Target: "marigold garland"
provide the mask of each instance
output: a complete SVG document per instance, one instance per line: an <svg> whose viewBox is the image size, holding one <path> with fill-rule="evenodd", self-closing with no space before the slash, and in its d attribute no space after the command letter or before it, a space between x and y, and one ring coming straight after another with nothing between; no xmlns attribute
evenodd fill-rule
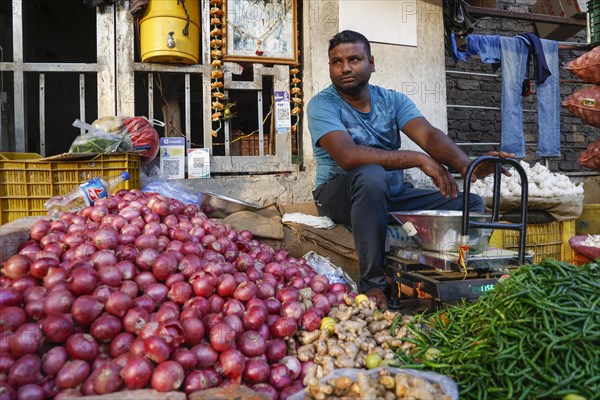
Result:
<svg viewBox="0 0 600 400"><path fill-rule="evenodd" d="M294 118L295 116L295 121L292 125L291 129L293 134L297 132L300 121L300 117L302 101L302 91L299 85L301 83L301 79L296 76L300 73L300 69L296 66L290 69L290 74L292 78L290 81L291 91L290 89L291 97L291 107L292 105L291 114Z"/></svg>
<svg viewBox="0 0 600 400"><path fill-rule="evenodd" d="M223 0L210 0L210 19L211 29L210 33L211 63L211 93L213 100L211 106L212 113L211 118L213 122L218 122L218 127L211 132L214 138L222 128L222 121L224 105L220 102L225 96L222 91L223 85L222 80L223 76L221 59L223 54L222 50L223 42L222 37L223 33L222 29L223 21L222 23L223 12L222 8L223 4Z"/></svg>

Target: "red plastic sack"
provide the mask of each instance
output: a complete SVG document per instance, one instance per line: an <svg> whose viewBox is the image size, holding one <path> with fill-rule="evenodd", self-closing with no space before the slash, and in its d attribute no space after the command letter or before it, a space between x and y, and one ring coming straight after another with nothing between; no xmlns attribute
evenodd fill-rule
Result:
<svg viewBox="0 0 600 400"><path fill-rule="evenodd" d="M598 247L584 246L583 243L587 238L587 236L575 236L569 239L569 244L573 250L573 251L586 257L593 260L600 257L600 248Z"/></svg>
<svg viewBox="0 0 600 400"><path fill-rule="evenodd" d="M132 140L134 147L149 146L147 150L140 152L143 162L149 162L155 158L159 149L159 137L157 132L150 121L144 117L131 117L123 119L123 123Z"/></svg>
<svg viewBox="0 0 600 400"><path fill-rule="evenodd" d="M578 78L588 83L600 84L600 47L595 47L595 48L574 60L567 63L565 68L574 74Z"/></svg>
<svg viewBox="0 0 600 400"><path fill-rule="evenodd" d="M596 127L600 127L600 86L594 86L582 89L568 96L562 104L565 107L575 116L581 118L586 123Z"/></svg>

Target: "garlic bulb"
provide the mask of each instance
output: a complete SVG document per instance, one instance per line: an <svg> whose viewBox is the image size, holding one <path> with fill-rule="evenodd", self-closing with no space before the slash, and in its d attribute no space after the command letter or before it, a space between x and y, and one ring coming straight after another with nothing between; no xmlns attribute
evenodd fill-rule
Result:
<svg viewBox="0 0 600 400"><path fill-rule="evenodd" d="M527 188L529 197L556 197L583 194L583 186L573 184L567 176L559 173L552 173L548 168L538 162L532 167L524 161L519 162L525 172L528 179L528 184ZM514 169L510 169L512 176L508 177L501 175L500 195L503 197L519 197L521 194L521 181L520 176ZM486 178L477 181L471 185L471 192L484 197L491 197L493 190L493 176L487 176Z"/></svg>

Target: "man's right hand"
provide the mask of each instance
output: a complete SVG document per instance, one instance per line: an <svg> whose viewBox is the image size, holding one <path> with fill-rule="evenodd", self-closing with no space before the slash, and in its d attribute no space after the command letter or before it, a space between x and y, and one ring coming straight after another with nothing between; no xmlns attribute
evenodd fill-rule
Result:
<svg viewBox="0 0 600 400"><path fill-rule="evenodd" d="M419 166L420 170L432 179L435 185L439 188L441 193L446 197L457 197L458 191L459 191L457 182L444 166L425 154L423 154L422 160Z"/></svg>

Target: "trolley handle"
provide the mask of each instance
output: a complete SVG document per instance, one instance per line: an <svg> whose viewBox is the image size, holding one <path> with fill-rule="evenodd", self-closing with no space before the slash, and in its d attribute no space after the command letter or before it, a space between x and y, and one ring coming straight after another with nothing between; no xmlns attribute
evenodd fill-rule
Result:
<svg viewBox="0 0 600 400"><path fill-rule="evenodd" d="M528 204L528 183L527 176L525 171L518 161L508 158L484 155L479 157L472 161L467 170L464 178L463 199L462 237L466 237L470 228L486 228L510 230L515 230L519 231L518 261L522 266L525 262L526 226L527 222ZM476 167L482 162L491 162L495 163L492 201L492 223L484 222L470 221L470 197L471 177ZM521 178L521 186L520 209L521 207L520 223L503 224L499 223L501 171L503 165L512 165Z"/></svg>

